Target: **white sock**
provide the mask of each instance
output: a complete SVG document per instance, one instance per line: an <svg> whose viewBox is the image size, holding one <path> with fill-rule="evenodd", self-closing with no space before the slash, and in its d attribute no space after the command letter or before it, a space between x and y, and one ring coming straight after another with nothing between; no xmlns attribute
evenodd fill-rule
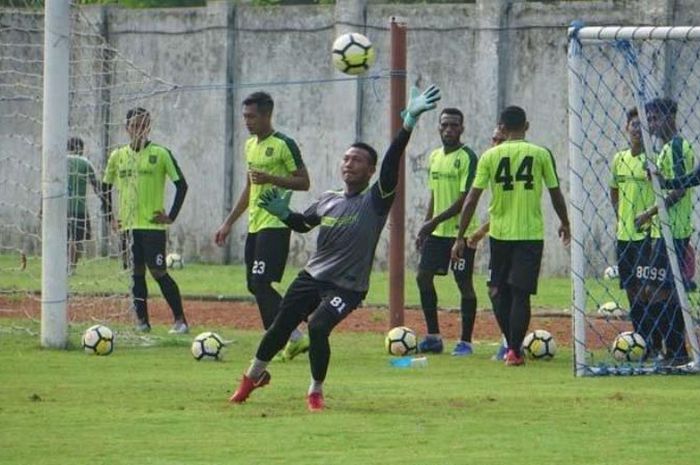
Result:
<svg viewBox="0 0 700 465"><path fill-rule="evenodd" d="M289 338L290 343L291 342L295 342L299 340L303 337L303 333L297 328L295 328L291 334Z"/></svg>
<svg viewBox="0 0 700 465"><path fill-rule="evenodd" d="M262 374L265 370L269 362L267 362L254 358L251 364L246 373L247 377L254 380L258 380Z"/></svg>
<svg viewBox="0 0 700 465"><path fill-rule="evenodd" d="M309 387L308 393L309 395L313 393L322 393L323 391L323 382L321 381L317 381L312 379L312 380Z"/></svg>

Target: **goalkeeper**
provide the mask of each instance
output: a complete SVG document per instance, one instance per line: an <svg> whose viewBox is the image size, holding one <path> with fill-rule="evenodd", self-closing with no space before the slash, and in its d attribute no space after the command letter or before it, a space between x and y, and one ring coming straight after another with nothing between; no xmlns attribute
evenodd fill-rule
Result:
<svg viewBox="0 0 700 465"><path fill-rule="evenodd" d="M243 403L253 390L269 383L271 375L266 369L270 360L284 345L292 332L303 320L307 320L310 339L309 357L311 372L311 382L307 395L307 406L312 412L324 409L323 387L330 359L329 336L332 330L360 304L367 292L372 264L377 243L392 204L398 179L401 158L417 120L423 112L434 109L440 97L439 89L432 85L421 94L414 87L407 109L404 113L403 127L393 141L383 160L378 181L370 186L370 180L376 169L377 153L373 147L361 142L353 143L343 156L341 170L345 186L343 190L326 192L302 213L290 212L288 205L290 193L274 190L261 199L260 206L279 218L294 231L303 233L320 226L316 250L305 267L290 286L282 301L279 313L259 344L255 357L230 400L235 403Z"/></svg>

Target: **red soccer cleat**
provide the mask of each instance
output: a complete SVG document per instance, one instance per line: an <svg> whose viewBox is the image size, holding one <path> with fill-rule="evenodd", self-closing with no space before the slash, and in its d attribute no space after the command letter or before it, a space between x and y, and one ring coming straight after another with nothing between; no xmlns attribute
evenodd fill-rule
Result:
<svg viewBox="0 0 700 465"><path fill-rule="evenodd" d="M313 392L307 396L307 404L309 411L314 412L322 411L325 406L324 398L322 392Z"/></svg>
<svg viewBox="0 0 700 465"><path fill-rule="evenodd" d="M525 361L524 357L516 352L512 349L509 349L506 354L504 359L506 366L517 366L524 365Z"/></svg>
<svg viewBox="0 0 700 465"><path fill-rule="evenodd" d="M258 380L254 380L245 375L243 377L238 388L230 398L229 401L235 403L243 403L249 396L251 392L255 389L263 387L270 383L271 376L269 372L265 369Z"/></svg>

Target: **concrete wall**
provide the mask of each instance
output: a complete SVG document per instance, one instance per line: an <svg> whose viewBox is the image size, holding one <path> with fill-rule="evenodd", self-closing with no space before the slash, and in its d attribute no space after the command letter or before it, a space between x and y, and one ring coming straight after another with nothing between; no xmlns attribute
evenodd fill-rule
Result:
<svg viewBox="0 0 700 465"><path fill-rule="evenodd" d="M250 92L263 89L272 93L276 101L275 128L297 139L313 180L310 194L295 194L293 204L299 208L322 191L340 186L339 159L347 145L359 136L383 151L389 142L388 20L394 15L408 20L408 83L436 83L443 89L443 106L458 106L467 115L463 140L479 153L485 149L500 108L507 104L518 104L527 109L531 128L527 138L553 149L565 192L568 188L568 171L566 26L577 17L592 25L615 24L692 24L698 20L693 1L578 1L548 3L495 0L480 0L473 4L399 5L340 0L334 5L279 7L232 6L224 2L211 2L206 8L153 10L83 8L79 15L95 48L103 36L113 50L113 61L84 60L81 68L94 70L79 110L71 113L71 127L85 137L91 158L101 169L109 148L127 141L122 122L127 109L138 104L152 110L155 121L153 140L171 147L191 186L185 206L170 235L172 247L182 250L186 258L209 261L242 260L246 221L237 223L227 250L215 247L210 238L243 188L245 168L242 147L247 135L239 117L240 101ZM437 112L422 118L407 151L407 192L406 255L412 266L418 261L412 244L427 204L426 154L438 144ZM375 45L379 56L367 80L346 79L331 67L329 48L335 36L349 30L365 31ZM0 180L17 179L39 171L41 163L36 154L20 164L6 152L24 152L39 145L41 126L4 118L0 127L2 171ZM3 183L0 187L0 217L3 225L22 223L23 234L38 230L38 218L27 205L40 189L35 179L28 195ZM568 252L556 242L556 221L548 200L543 200L548 232L543 272L561 274L568 270ZM22 32L23 39L41 44L41 18L0 9L1 24L35 25L36 32ZM308 258L316 235L293 235L292 261L300 265ZM16 100L0 98L0 115L18 111L33 115L37 112ZM19 247L17 233L3 226L1 239L4 247ZM376 264L386 265L386 233L378 249ZM22 132L31 143L16 151L13 143ZM0 73L0 85L10 81ZM108 99L109 109L99 106Z"/></svg>

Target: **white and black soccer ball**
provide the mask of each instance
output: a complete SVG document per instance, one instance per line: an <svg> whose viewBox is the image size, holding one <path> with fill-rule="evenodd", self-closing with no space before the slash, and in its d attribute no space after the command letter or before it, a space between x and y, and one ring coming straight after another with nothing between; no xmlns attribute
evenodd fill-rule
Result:
<svg viewBox="0 0 700 465"><path fill-rule="evenodd" d="M536 360L550 360L556 355L556 344L554 339L550 332L540 329L539 329L527 334L523 341L523 349L524 353L529 359Z"/></svg>
<svg viewBox="0 0 700 465"><path fill-rule="evenodd" d="M608 319L623 319L627 317L628 312L613 301L609 301L604 303L599 306L598 310L598 314Z"/></svg>
<svg viewBox="0 0 700 465"><path fill-rule="evenodd" d="M106 326L98 324L90 327L83 334L81 343L85 351L90 354L99 355L108 355L112 353L114 346L114 334L112 330Z"/></svg>
<svg viewBox="0 0 700 465"><path fill-rule="evenodd" d="M630 331L625 331L618 335L613 342L611 349L612 355L617 361L624 362L638 362L642 360L646 352L646 343L640 334Z"/></svg>
<svg viewBox="0 0 700 465"><path fill-rule="evenodd" d="M404 326L398 326L389 330L385 338L385 349L389 354L397 356L402 356L417 352L417 336L413 330Z"/></svg>
<svg viewBox="0 0 700 465"><path fill-rule="evenodd" d="M217 334L213 332L203 332L196 336L191 346L191 353L196 360L220 360L222 357L222 350L225 345L222 338Z"/></svg>
<svg viewBox="0 0 700 465"><path fill-rule="evenodd" d="M370 40L365 36L359 33L351 32L339 36L334 42L332 46L332 60L335 67L340 71L346 74L353 75L358 75L364 73L371 67L374 62L376 57L374 48Z"/></svg>
<svg viewBox="0 0 700 465"><path fill-rule="evenodd" d="M166 264L167 268L177 270L184 268L184 261L181 255L177 253L171 253L166 256Z"/></svg>
<svg viewBox="0 0 700 465"><path fill-rule="evenodd" d="M616 279L619 278L619 269L617 265L612 265L614 266L609 266L605 268L604 273L604 278L608 280Z"/></svg>

